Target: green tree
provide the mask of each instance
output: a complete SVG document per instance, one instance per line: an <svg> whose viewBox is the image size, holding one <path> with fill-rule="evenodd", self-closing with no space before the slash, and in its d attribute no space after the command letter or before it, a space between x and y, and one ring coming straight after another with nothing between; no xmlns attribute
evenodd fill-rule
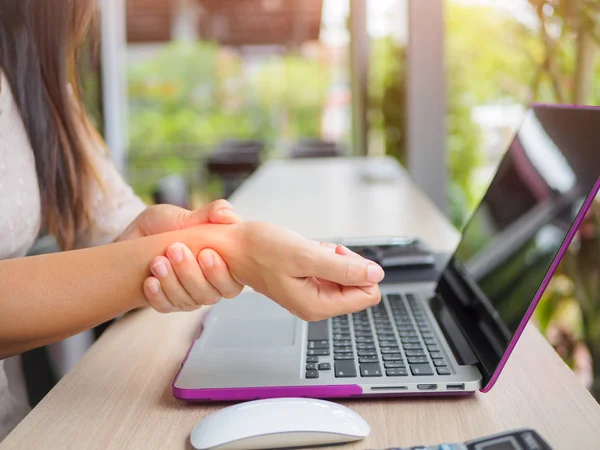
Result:
<svg viewBox="0 0 600 450"><path fill-rule="evenodd" d="M257 73L251 80L251 89L253 96L261 110L267 113L274 125L272 131L274 139L287 141L310 137L317 138L321 136L321 116L331 79L328 66L323 65L317 61L308 60L296 55L289 55L273 58L262 66Z"/></svg>

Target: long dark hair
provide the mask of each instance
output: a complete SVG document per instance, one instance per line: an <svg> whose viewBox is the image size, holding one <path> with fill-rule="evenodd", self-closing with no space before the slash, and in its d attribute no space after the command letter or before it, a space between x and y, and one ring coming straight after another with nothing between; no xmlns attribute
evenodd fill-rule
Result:
<svg viewBox="0 0 600 450"><path fill-rule="evenodd" d="M86 218L86 196L92 170L84 145L89 145L89 137L94 136L82 103L77 76L78 51L85 38L89 40L96 9L96 0L0 0L0 67L9 81L34 153L42 204L43 223L49 233L55 236L63 249L73 248L78 233Z"/></svg>

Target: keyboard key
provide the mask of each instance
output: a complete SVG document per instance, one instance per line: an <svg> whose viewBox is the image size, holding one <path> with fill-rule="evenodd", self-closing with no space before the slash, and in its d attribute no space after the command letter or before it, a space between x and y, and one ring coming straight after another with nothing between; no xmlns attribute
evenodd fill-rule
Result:
<svg viewBox="0 0 600 450"><path fill-rule="evenodd" d="M420 364L416 365L412 365L410 366L411 370L411 373L415 376L426 376L433 375L433 372L429 364Z"/></svg>
<svg viewBox="0 0 600 450"><path fill-rule="evenodd" d="M407 372L406 368L394 368L390 369L386 369L386 375L390 377L404 376L408 376L408 372Z"/></svg>
<svg viewBox="0 0 600 450"><path fill-rule="evenodd" d="M326 356L330 355L330 353L329 349L310 349L307 351L307 355L310 356Z"/></svg>
<svg viewBox="0 0 600 450"><path fill-rule="evenodd" d="M333 326L333 333L336 334L348 334L350 333L350 329L349 326L345 325L347 326Z"/></svg>
<svg viewBox="0 0 600 450"><path fill-rule="evenodd" d="M317 369L317 364L311 363L307 364L306 365L306 371L318 370Z"/></svg>
<svg viewBox="0 0 600 450"><path fill-rule="evenodd" d="M327 340L322 340L318 341L309 341L308 344L308 348L311 349L329 349L329 341Z"/></svg>
<svg viewBox="0 0 600 450"><path fill-rule="evenodd" d="M412 356L425 356L425 353L421 350L406 350L405 352L407 357Z"/></svg>
<svg viewBox="0 0 600 450"><path fill-rule="evenodd" d="M308 341L320 341L329 339L329 325L327 320L316 322L312 322L308 324Z"/></svg>
<svg viewBox="0 0 600 450"><path fill-rule="evenodd" d="M374 344L372 343L358 343L357 345L357 349L360 350L374 350L375 348Z"/></svg>
<svg viewBox="0 0 600 450"><path fill-rule="evenodd" d="M407 330L405 331L401 331L399 334L401 338L408 337L416 336L417 334L418 333L414 330Z"/></svg>
<svg viewBox="0 0 600 450"><path fill-rule="evenodd" d="M331 364L329 363L320 363L318 366L318 370L320 371L325 370L331 370Z"/></svg>
<svg viewBox="0 0 600 450"><path fill-rule="evenodd" d="M435 359L433 362L435 367L443 367L447 366L446 362L442 359Z"/></svg>
<svg viewBox="0 0 600 450"><path fill-rule="evenodd" d="M359 357L359 363L363 364L364 363L374 363L378 362L378 357L376 356L361 356L363 357Z"/></svg>
<svg viewBox="0 0 600 450"><path fill-rule="evenodd" d="M382 347L381 349L381 353L384 354L390 354L399 353L399 347Z"/></svg>
<svg viewBox="0 0 600 450"><path fill-rule="evenodd" d="M430 352L439 351L439 347L436 345L427 345L427 347Z"/></svg>
<svg viewBox="0 0 600 450"><path fill-rule="evenodd" d="M351 339L351 335L348 333L339 333L333 335L333 339L336 341L341 340L347 340Z"/></svg>
<svg viewBox="0 0 600 450"><path fill-rule="evenodd" d="M436 344L436 340L433 338L425 338L424 341L426 345L429 345Z"/></svg>
<svg viewBox="0 0 600 450"><path fill-rule="evenodd" d="M398 345L398 343L394 340L380 340L379 343L381 347L394 347Z"/></svg>
<svg viewBox="0 0 600 450"><path fill-rule="evenodd" d="M403 338L401 339L403 343L420 343L420 341L419 337L415 336L411 336L413 337L409 337Z"/></svg>
<svg viewBox="0 0 600 450"><path fill-rule="evenodd" d="M431 331L425 331L421 333L424 338L429 338L429 337L433 338L433 332Z"/></svg>
<svg viewBox="0 0 600 450"><path fill-rule="evenodd" d="M381 377L382 373L380 365L377 363L373 363L369 364L360 364L360 372L362 377Z"/></svg>
<svg viewBox="0 0 600 450"><path fill-rule="evenodd" d="M446 367L438 367L436 368L438 375L450 375L451 373L450 369Z"/></svg>
<svg viewBox="0 0 600 450"><path fill-rule="evenodd" d="M358 355L361 356L377 356L377 354L376 350L358 350Z"/></svg>
<svg viewBox="0 0 600 450"><path fill-rule="evenodd" d="M306 361L308 363L318 363L319 359L317 356L307 356Z"/></svg>
<svg viewBox="0 0 600 450"><path fill-rule="evenodd" d="M353 352L353 347L351 346L347 346L345 347L340 347L334 348L334 354L343 353L349 353Z"/></svg>
<svg viewBox="0 0 600 450"><path fill-rule="evenodd" d="M400 368L404 368L405 366L404 362L402 361L393 361L391 362L384 362L384 367L387 369Z"/></svg>
<svg viewBox="0 0 600 450"><path fill-rule="evenodd" d="M402 355L398 353L393 353L395 354L389 354L383 355L383 360L386 361L401 361L403 360Z"/></svg>
<svg viewBox="0 0 600 450"><path fill-rule="evenodd" d="M428 362L428 361L427 357L423 356L416 356L414 357L409 357L408 360L409 364L423 364Z"/></svg>
<svg viewBox="0 0 600 450"><path fill-rule="evenodd" d="M334 340L334 347L338 347L351 346L352 344L351 340Z"/></svg>
<svg viewBox="0 0 600 450"><path fill-rule="evenodd" d="M367 343L372 344L374 343L374 339L371 337L369 337L357 336L356 341L358 343Z"/></svg>
<svg viewBox="0 0 600 450"><path fill-rule="evenodd" d="M431 358L435 360L436 359L442 359L443 357L442 353L438 351L432 351L434 352L430 352L430 354Z"/></svg>
<svg viewBox="0 0 600 450"><path fill-rule="evenodd" d="M372 339L373 337L372 333L369 331L357 331L354 335L358 338L368 338ZM358 339L357 342L359 342Z"/></svg>
<svg viewBox="0 0 600 450"><path fill-rule="evenodd" d="M344 378L357 377L356 367L354 361L338 361L334 363L335 377L340 378Z"/></svg>
<svg viewBox="0 0 600 450"><path fill-rule="evenodd" d="M381 336L390 337L394 337L395 335L394 331L390 329L389 330L385 330L377 330L377 335L381 337Z"/></svg>
<svg viewBox="0 0 600 450"><path fill-rule="evenodd" d="M314 379L319 378L319 372L316 370L307 370L306 373L306 378L310 379Z"/></svg>
<svg viewBox="0 0 600 450"><path fill-rule="evenodd" d="M347 353L343 353L341 354L337 354L334 356L334 360L336 361L353 360L355 359L353 354Z"/></svg>
<svg viewBox="0 0 600 450"><path fill-rule="evenodd" d="M421 350L423 349L420 343L405 343L403 346L405 350Z"/></svg>
<svg viewBox="0 0 600 450"><path fill-rule="evenodd" d="M387 296L387 297L390 302L401 302L402 300L401 296L398 294L391 294Z"/></svg>

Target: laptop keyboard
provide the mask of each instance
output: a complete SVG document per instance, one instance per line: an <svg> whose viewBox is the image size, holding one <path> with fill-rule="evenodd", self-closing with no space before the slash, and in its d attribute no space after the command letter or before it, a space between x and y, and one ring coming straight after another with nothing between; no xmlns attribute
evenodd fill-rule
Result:
<svg viewBox="0 0 600 450"><path fill-rule="evenodd" d="M396 377L442 375L450 375L451 373L438 341L430 325L422 305L415 294L392 294L385 296L379 304L364 311L319 322L309 323L308 328L306 363L306 378L319 378L320 372L333 370L336 378Z"/></svg>

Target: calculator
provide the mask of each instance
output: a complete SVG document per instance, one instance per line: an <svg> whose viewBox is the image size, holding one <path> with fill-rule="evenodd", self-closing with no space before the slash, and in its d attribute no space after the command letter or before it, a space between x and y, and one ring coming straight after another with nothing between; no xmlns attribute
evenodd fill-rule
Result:
<svg viewBox="0 0 600 450"><path fill-rule="evenodd" d="M548 444L534 429L524 428L487 436L482 438L476 439L461 443L416 446L410 447L391 447L384 450L553 450Z"/></svg>

